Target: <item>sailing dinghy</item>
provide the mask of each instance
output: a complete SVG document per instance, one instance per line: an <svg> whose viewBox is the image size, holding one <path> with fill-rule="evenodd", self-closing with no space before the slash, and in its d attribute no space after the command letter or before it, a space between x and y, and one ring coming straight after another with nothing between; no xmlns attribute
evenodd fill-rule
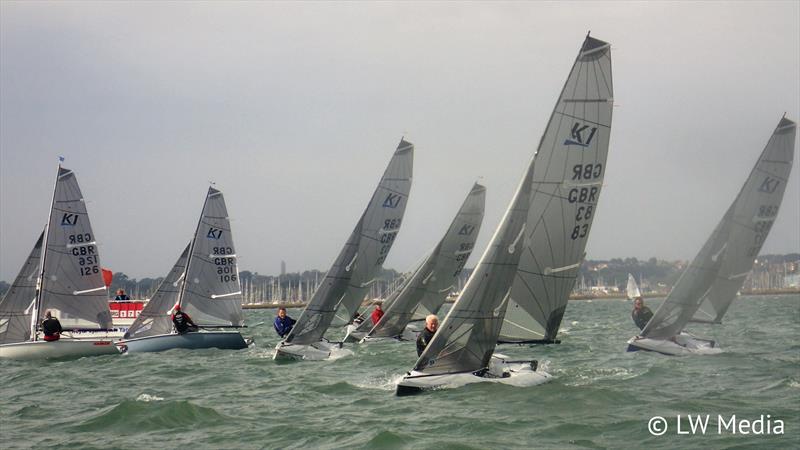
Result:
<svg viewBox="0 0 800 450"><path fill-rule="evenodd" d="M368 205L330 269L291 331L275 348L274 359L324 360L353 353L342 348L342 342L330 342L323 337L337 314L349 320L357 313L367 291L377 275L394 242L401 225L411 185L414 146L402 138Z"/></svg>
<svg viewBox="0 0 800 450"><path fill-rule="evenodd" d="M113 326L107 299L107 294L101 271L97 246L84 201L74 172L59 165L53 195L48 222L11 287L0 302L0 357L18 359L68 358L118 353L109 334ZM50 311L60 322L64 331L58 341L43 341L40 325L46 311ZM73 338L73 333L84 332L86 338Z"/></svg>
<svg viewBox="0 0 800 450"><path fill-rule="evenodd" d="M578 55L551 117L539 147L490 243L464 289L413 368L397 385L396 395L408 395L439 387L456 387L479 382L490 382L521 386L531 386L547 382L552 376L539 368L536 360L513 360L494 351L499 341L528 342L537 337L552 341L565 308L557 303L567 298L580 264L594 213L605 163L612 104L610 44L587 36ZM569 168L570 178L564 179L565 167ZM546 318L544 326L538 321Z"/></svg>
<svg viewBox="0 0 800 450"><path fill-rule="evenodd" d="M447 231L441 240L405 282L400 285L385 303L384 314L379 321L370 328L365 320L360 328L368 328L364 331L357 329L349 331L348 336L366 342L385 339L413 340L421 330L415 330L406 326L417 316L423 321L425 316L436 313L444 303L449 292L457 284L457 280L473 249L483 220L485 205L486 188L475 182Z"/></svg>
<svg viewBox="0 0 800 450"><path fill-rule="evenodd" d="M641 293L639 288L633 275L629 273L628 278L626 290L626 295L629 300L633 300L639 297L641 297Z"/></svg>
<svg viewBox="0 0 800 450"><path fill-rule="evenodd" d="M249 345L237 329L244 327L237 259L227 209L222 192L210 186L207 194L200 219L194 236L156 292L124 336L117 344L121 352L155 352L178 348L190 349L213 348L236 350L245 348ZM180 334L175 331L171 318L175 304L179 306L201 328L197 331Z"/></svg>
<svg viewBox="0 0 800 450"><path fill-rule="evenodd" d="M628 340L628 351L647 350L669 355L682 355L716 353L720 351L716 341L695 337L683 331L688 322L695 321L710 323L719 323L744 282L753 265L777 215L793 163L796 124L783 116L738 195L698 254L681 276L673 289L640 334Z"/></svg>

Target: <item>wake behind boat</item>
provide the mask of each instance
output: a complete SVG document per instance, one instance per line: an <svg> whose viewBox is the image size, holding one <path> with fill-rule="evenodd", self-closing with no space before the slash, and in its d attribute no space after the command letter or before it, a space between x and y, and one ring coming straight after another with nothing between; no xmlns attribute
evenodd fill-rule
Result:
<svg viewBox="0 0 800 450"><path fill-rule="evenodd" d="M53 195L47 226L38 239L12 286L0 302L0 357L17 359L68 358L118 353L108 336L79 339L71 337L72 332L85 331L108 332L112 327L111 313L108 306L106 288L101 272L97 245L82 195L74 172L59 165ZM41 323L47 311L62 324L61 339L48 341Z"/></svg>
<svg viewBox="0 0 800 450"><path fill-rule="evenodd" d="M350 320L359 308L366 292L390 251L401 226L411 184L414 145L401 139L368 205L332 266L293 328L275 348L273 359L323 360L338 356L342 343L331 343L323 338L337 313Z"/></svg>
<svg viewBox="0 0 800 450"><path fill-rule="evenodd" d="M208 191L196 232L161 285L117 346L123 352L156 352L176 348L190 349L213 348L236 350L246 348L249 344L237 329L244 327L237 259L227 210L222 192L210 186ZM175 314L178 307L192 318L200 329L191 332L179 333L175 330L171 314Z"/></svg>
<svg viewBox="0 0 800 450"><path fill-rule="evenodd" d="M719 352L718 344L714 340L697 338L683 332L685 327L690 321L719 323L744 282L768 234L780 206L793 161L796 124L783 116L738 195L695 258L683 273L669 295L639 334L628 341L628 351L646 350L676 356Z"/></svg>

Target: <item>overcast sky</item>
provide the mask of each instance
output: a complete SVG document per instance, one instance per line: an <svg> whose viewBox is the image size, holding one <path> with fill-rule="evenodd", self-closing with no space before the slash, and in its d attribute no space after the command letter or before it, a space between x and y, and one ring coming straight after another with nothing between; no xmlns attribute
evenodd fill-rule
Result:
<svg viewBox="0 0 800 450"><path fill-rule="evenodd" d="M288 271L329 267L361 213L402 135L416 145L413 187L403 226L385 267L406 270L440 239L474 181L487 185L487 211L471 267L495 229L534 150L586 32L612 44L615 106L605 182L587 250L589 260L621 257L691 259L735 197L783 113L797 122L800 112L800 9L797 2L538 3L414 3L26 2L1 1L0 8L0 280L12 281L47 219L58 155L77 173L99 245L102 265L136 278L165 276L194 231L210 179L225 193L241 269L275 275L285 259ZM800 181L794 168L779 216L761 253L800 252Z"/></svg>

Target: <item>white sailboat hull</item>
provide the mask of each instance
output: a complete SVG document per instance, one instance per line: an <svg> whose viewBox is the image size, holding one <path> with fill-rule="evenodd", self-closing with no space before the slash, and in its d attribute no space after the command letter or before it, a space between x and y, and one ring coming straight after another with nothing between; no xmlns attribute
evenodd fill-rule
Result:
<svg viewBox="0 0 800 450"><path fill-rule="evenodd" d="M437 375L428 375L423 372L413 371L407 374L398 384L396 390L396 396L404 396L416 394L426 390L452 388L457 388L470 384L486 382L504 384L519 387L530 387L544 383L552 379L552 375L542 370L537 370L537 365L535 361L511 361L505 355L495 354L490 361L489 368L484 373L476 372L468 372Z"/></svg>
<svg viewBox="0 0 800 450"><path fill-rule="evenodd" d="M342 348L341 343L334 343L323 341L308 345L303 345L281 342L276 346L273 360L289 359L290 360L307 360L318 361L332 359L337 359L344 356L348 356L354 353L350 350Z"/></svg>
<svg viewBox="0 0 800 450"><path fill-rule="evenodd" d="M123 340L116 343L117 347L124 353L149 352L159 352L177 348L188 349L196 349L215 348L227 350L237 350L247 348L249 343L242 337L239 331L202 331L180 334L166 334Z"/></svg>
<svg viewBox="0 0 800 450"><path fill-rule="evenodd" d="M672 356L680 356L704 354L716 354L722 351L713 340L698 338L685 333L682 333L671 339L657 339L634 337L628 341L627 352L640 351L650 351Z"/></svg>
<svg viewBox="0 0 800 450"><path fill-rule="evenodd" d="M19 360L30 360L68 358L76 358L88 356L96 356L120 353L111 340L77 339L63 338L57 341L30 341L0 345L0 358L7 358Z"/></svg>

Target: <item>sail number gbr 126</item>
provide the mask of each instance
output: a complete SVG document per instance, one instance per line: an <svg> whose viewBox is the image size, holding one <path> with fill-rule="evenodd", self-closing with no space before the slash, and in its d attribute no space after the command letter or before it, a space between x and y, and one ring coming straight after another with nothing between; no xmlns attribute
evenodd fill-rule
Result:
<svg viewBox="0 0 800 450"><path fill-rule="evenodd" d="M99 273L98 260L95 247L90 233L73 234L68 236L68 246L73 257L77 259L81 276L88 276Z"/></svg>
<svg viewBox="0 0 800 450"><path fill-rule="evenodd" d="M212 250L213 258L212 262L216 267L221 282L233 282L237 281L237 271L236 258L233 249L230 247L213 247Z"/></svg>

